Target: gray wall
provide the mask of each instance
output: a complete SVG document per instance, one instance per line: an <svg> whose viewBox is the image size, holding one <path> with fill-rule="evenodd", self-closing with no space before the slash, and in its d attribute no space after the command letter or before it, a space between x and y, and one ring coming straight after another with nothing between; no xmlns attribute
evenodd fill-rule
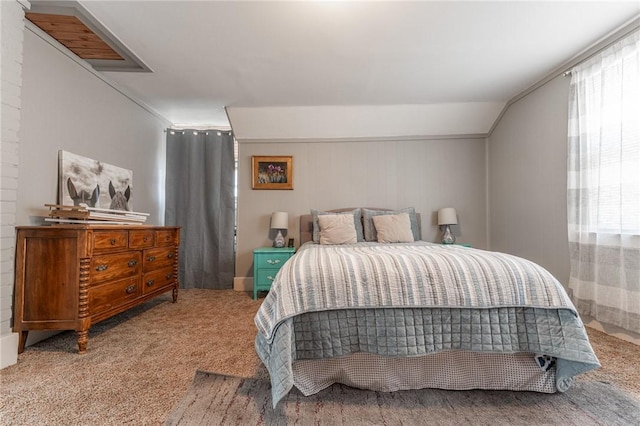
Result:
<svg viewBox="0 0 640 426"><path fill-rule="evenodd" d="M299 215L309 213L310 208L325 209L362 206L390 208L415 207L422 215L422 236L424 240L436 241L439 236L436 217L437 209L444 207L456 207L460 225L454 229L459 241L468 242L479 248L486 248L486 139L447 139L442 140L380 141L291 142L273 143L244 143L240 140L238 176L239 211L236 268L236 277L252 277L252 252L254 248L272 245L272 240L269 231L270 214L274 211L286 211L290 214L288 236L294 238L299 246ZM294 155L294 191L251 190L251 155Z"/></svg>
<svg viewBox="0 0 640 426"><path fill-rule="evenodd" d="M29 30L24 31L24 51L21 123L18 172L18 188L16 204L16 225L40 224L48 212L43 204L57 202L58 150L64 150L133 170L134 210L150 213L149 224L162 224L164 220L165 129L170 124L150 113L114 89L91 72L66 56ZM30 332L27 344L46 338L52 333Z"/></svg>
<svg viewBox="0 0 640 426"><path fill-rule="evenodd" d="M568 99L569 78L559 76L511 105L501 119L488 140L490 244L492 250L518 255L540 264L550 271L563 285L567 286L570 270L567 236L566 180Z"/></svg>
<svg viewBox="0 0 640 426"><path fill-rule="evenodd" d="M114 89L91 72L54 48L31 31L25 29L22 100L22 116L17 207L17 225L37 224L40 216L47 213L44 203L56 203L58 172L58 150L64 150L128 169L133 170L134 210L151 213L149 223L162 224L164 219L165 128L170 124L150 113Z"/></svg>

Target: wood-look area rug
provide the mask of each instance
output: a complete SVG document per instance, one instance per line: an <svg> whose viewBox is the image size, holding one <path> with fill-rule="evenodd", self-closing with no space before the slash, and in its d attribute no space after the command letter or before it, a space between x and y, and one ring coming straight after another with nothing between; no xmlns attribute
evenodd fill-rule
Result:
<svg viewBox="0 0 640 426"><path fill-rule="evenodd" d="M266 380L234 377L198 371L182 401L176 405L164 425L398 425L459 425L463 424L488 425L640 425L640 402L632 396L610 384L596 381L576 384L566 393L546 394L531 392L487 391L452 391L429 389L394 392L390 393L360 390L341 385L334 385L310 397L305 397L294 388L273 410L271 402L270 384Z"/></svg>

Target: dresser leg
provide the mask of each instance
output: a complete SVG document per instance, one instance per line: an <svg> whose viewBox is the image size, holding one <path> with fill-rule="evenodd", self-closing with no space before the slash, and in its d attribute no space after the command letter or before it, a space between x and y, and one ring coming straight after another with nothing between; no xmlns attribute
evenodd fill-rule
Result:
<svg viewBox="0 0 640 426"><path fill-rule="evenodd" d="M178 298L178 286L174 287L172 293L173 303L176 303Z"/></svg>
<svg viewBox="0 0 640 426"><path fill-rule="evenodd" d="M88 336L89 333L87 329L86 331L78 331L77 334L78 354L84 354L87 352Z"/></svg>
<svg viewBox="0 0 640 426"><path fill-rule="evenodd" d="M24 330L19 332L19 337L18 352L19 354L24 352L25 348L26 341L28 336L28 330Z"/></svg>

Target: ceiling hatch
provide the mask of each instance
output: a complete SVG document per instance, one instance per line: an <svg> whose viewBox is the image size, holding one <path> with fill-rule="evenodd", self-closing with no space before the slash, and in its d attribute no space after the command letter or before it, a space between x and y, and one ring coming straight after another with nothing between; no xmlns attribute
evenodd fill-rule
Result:
<svg viewBox="0 0 640 426"><path fill-rule="evenodd" d="M25 13L25 17L37 27L77 56L87 62L98 71L125 71L152 72L149 68L138 58L118 39L76 1L31 1L31 11Z"/></svg>

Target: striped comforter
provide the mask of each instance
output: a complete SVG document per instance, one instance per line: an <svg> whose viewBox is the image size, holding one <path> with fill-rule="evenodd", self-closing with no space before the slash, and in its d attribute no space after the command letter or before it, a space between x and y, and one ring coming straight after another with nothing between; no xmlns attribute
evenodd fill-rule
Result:
<svg viewBox="0 0 640 426"><path fill-rule="evenodd" d="M403 312L417 307L422 314L449 308L458 315L478 317L484 324L499 324L506 308L519 308L518 323L503 327L488 327L481 337L469 328L468 335L449 340L454 344L438 347L402 348L406 355L444 350L476 350L473 341L480 342L484 352L540 352L558 358L558 390L567 390L576 374L598 367L598 361L589 344L583 325L562 285L547 271L535 263L510 255L455 246L448 246L418 241L401 244L359 243L348 245L322 245L307 243L281 268L255 318L257 328L256 351L270 372L274 406L293 386L292 362L299 358L293 322L294 317L300 318L309 313L387 308L399 308ZM332 345L332 332L321 327L320 334L327 344ZM451 324L445 324L438 333L452 337ZM512 346L498 346L495 342L514 342ZM379 330L370 329L363 332L375 335Z"/></svg>
<svg viewBox="0 0 640 426"><path fill-rule="evenodd" d="M575 309L561 284L547 271L535 263L507 254L471 249L454 245L443 245L419 241L411 243L394 244L362 243L347 245L322 245L307 243L281 269L255 319L259 332L270 341L277 325L285 319L306 312L353 308L398 307L451 307L474 308L526 306L534 307Z"/></svg>

